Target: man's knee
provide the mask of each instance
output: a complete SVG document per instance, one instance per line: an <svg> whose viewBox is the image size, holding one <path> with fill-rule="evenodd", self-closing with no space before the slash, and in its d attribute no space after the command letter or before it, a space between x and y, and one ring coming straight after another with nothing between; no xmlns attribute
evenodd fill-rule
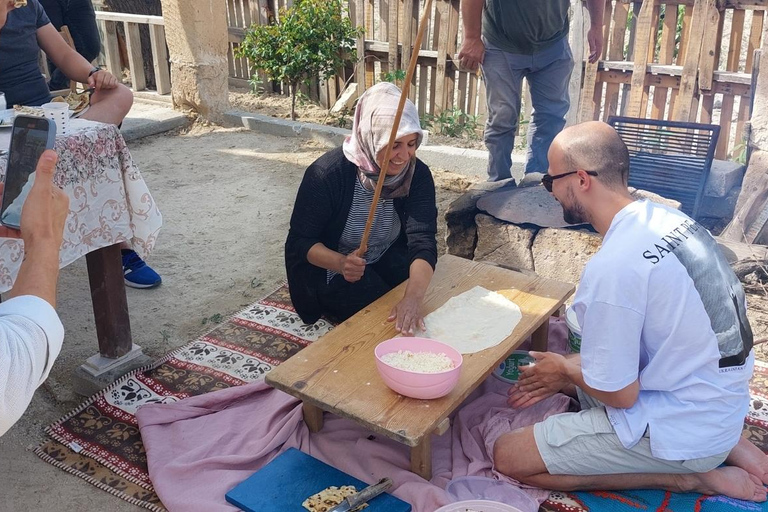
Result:
<svg viewBox="0 0 768 512"><path fill-rule="evenodd" d="M498 471L521 482L525 482L528 477L539 472L538 468L533 468L531 457L526 455L532 451L538 456L538 451L535 442L533 438L532 427L517 430L504 434L498 438L494 445L493 452L494 467Z"/></svg>

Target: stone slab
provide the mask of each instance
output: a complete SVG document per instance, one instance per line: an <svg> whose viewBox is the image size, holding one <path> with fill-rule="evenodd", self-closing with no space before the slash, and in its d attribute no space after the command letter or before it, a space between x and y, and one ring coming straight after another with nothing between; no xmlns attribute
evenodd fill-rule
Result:
<svg viewBox="0 0 768 512"><path fill-rule="evenodd" d="M728 195L734 187L740 185L746 171L746 167L742 164L736 162L720 160L714 160L704 190L704 195L711 197L724 197Z"/></svg>
<svg viewBox="0 0 768 512"><path fill-rule="evenodd" d="M532 250L535 272L541 276L571 283L578 284L585 265L589 260L601 247L602 237L595 233L566 229L550 228L540 230L533 241Z"/></svg>
<svg viewBox="0 0 768 512"><path fill-rule="evenodd" d="M504 189L486 194L477 203L478 209L500 220L519 225L542 227L565 227L569 225L563 218L563 209L557 201L542 185L519 188Z"/></svg>
<svg viewBox="0 0 768 512"><path fill-rule="evenodd" d="M730 190L728 194L723 197L717 197L705 196L702 200L698 216L700 218L710 218L723 219L728 222L733 216L735 208L740 192L740 186Z"/></svg>
<svg viewBox="0 0 768 512"><path fill-rule="evenodd" d="M140 100L136 100L124 121L120 130L125 140L130 141L188 126L192 122L187 115L159 102L147 102Z"/></svg>
<svg viewBox="0 0 768 512"><path fill-rule="evenodd" d="M534 261L531 248L535 235L535 230L521 228L513 224L500 221L491 216L479 213L475 218L477 227L477 245L474 259L478 261L484 261L496 263L507 268L526 270L534 270Z"/></svg>
<svg viewBox="0 0 768 512"><path fill-rule="evenodd" d="M354 106L355 102L358 98L357 82L353 83L349 83L334 105L330 110L333 113L339 113L346 109L351 110Z"/></svg>
<svg viewBox="0 0 768 512"><path fill-rule="evenodd" d="M130 352L119 358L109 358L105 357L100 354L96 354L88 358L81 368L88 373L96 377L128 363L132 360L144 354L140 345L133 344Z"/></svg>
<svg viewBox="0 0 768 512"><path fill-rule="evenodd" d="M113 383L128 373L139 368L147 366L153 362L151 358L143 354L137 357L98 376L95 376L85 370L83 366L78 367L73 376L72 381L72 387L75 393L79 395L89 397Z"/></svg>

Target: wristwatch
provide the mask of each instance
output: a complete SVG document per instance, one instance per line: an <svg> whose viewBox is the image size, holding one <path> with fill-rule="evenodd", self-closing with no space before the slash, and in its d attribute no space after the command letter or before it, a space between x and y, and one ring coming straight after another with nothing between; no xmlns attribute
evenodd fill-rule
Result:
<svg viewBox="0 0 768 512"><path fill-rule="evenodd" d="M101 69L97 67L93 67L91 71L90 71L88 75L89 79L94 73L101 71Z"/></svg>

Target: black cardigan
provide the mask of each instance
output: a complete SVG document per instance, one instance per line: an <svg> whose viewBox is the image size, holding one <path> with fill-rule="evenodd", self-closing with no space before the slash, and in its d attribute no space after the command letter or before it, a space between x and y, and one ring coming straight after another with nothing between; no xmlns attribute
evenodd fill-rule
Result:
<svg viewBox="0 0 768 512"><path fill-rule="evenodd" d="M285 262L292 304L305 323L315 323L322 314L317 293L326 283L326 270L309 263L306 256L312 246L321 241L329 249L336 250L352 204L355 184L358 174L356 165L347 159L341 147L326 153L308 167L299 188L290 222L290 228L285 245ZM429 168L418 159L408 196L394 200L394 206L401 220L401 235L406 237L410 263L419 258L425 260L434 268L437 260L437 213L434 182Z"/></svg>

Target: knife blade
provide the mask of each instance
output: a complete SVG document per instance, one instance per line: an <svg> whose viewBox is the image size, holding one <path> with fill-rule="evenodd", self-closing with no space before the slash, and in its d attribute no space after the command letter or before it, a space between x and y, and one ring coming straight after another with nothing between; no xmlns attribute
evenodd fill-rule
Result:
<svg viewBox="0 0 768 512"><path fill-rule="evenodd" d="M332 508L327 512L347 512L371 500L387 490L393 485L393 481L389 478L384 478L375 484L369 486L357 493L344 499L340 504Z"/></svg>

